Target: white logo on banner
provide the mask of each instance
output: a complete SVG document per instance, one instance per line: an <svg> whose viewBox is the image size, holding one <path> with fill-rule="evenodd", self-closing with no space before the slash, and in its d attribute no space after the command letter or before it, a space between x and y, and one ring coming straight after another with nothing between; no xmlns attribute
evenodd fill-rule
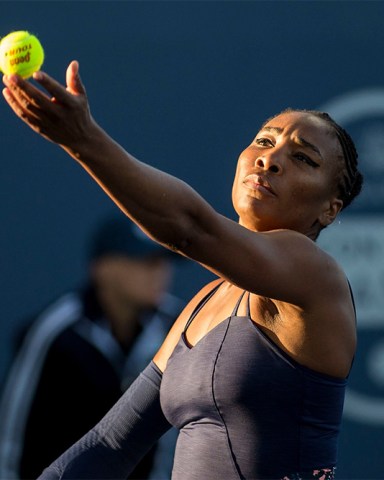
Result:
<svg viewBox="0 0 384 480"><path fill-rule="evenodd" d="M383 336L379 336L378 341L371 345L364 359L367 379L382 392L384 388L384 159L384 88L373 88L358 91L343 95L321 106L320 110L326 111L351 134L355 141L359 155L361 168L365 177L364 189L360 199L356 199L360 207L359 214L355 214L352 203L351 214L340 215L341 220L323 231L318 242L322 247L338 260L345 270L353 289L355 298L359 330L383 330ZM384 424L384 397L359 392L350 386L347 390L344 412L345 417L368 424Z"/></svg>

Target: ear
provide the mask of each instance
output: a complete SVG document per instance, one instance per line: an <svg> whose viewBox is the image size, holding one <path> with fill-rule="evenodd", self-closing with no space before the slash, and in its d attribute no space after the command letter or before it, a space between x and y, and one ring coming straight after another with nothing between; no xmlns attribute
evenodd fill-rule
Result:
<svg viewBox="0 0 384 480"><path fill-rule="evenodd" d="M341 210L343 206L343 201L340 199L335 197L330 200L326 206L326 207L321 213L319 216L318 220L320 224L324 227L326 227L332 223L334 221Z"/></svg>

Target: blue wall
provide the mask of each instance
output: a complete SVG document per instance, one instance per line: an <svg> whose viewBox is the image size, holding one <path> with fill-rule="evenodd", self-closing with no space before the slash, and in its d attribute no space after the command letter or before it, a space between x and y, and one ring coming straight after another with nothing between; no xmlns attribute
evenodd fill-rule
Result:
<svg viewBox="0 0 384 480"><path fill-rule="evenodd" d="M383 100L379 93L384 86L382 53L384 49L384 3L364 1L318 2L263 1L151 2L1 1L0 6L0 36L17 29L26 29L39 36L46 51L45 70L63 82L68 61L78 58L94 115L108 132L136 156L186 180L223 213L235 219L230 200L231 183L238 153L252 138L262 120L286 107L313 108L331 104L336 116L343 115L332 102L344 95L362 91L380 91L374 101L382 106L375 112L375 150L379 156L384 146ZM83 279L85 244L87 235L99 216L116 208L79 167L57 147L42 140L14 117L4 101L0 101L1 149L0 176L1 328L0 377L5 375L15 331L28 315ZM383 441L384 421L375 417L370 421L352 416L345 417L345 427L340 446L339 479L384 479ZM363 166L378 194L364 197L351 211L352 224L367 216L381 224L383 210L380 162L370 167L370 159L362 157ZM368 379L365 358L373 342L384 337L384 320L378 316L373 337L363 331L353 384L357 390L369 380L373 385L375 399L384 410L384 382ZM186 263L180 270L175 292L185 297L192 295L211 276L196 265ZM364 117L365 127L349 117L341 118L355 131L370 127L371 118ZM384 293L384 273L379 268L378 280Z"/></svg>

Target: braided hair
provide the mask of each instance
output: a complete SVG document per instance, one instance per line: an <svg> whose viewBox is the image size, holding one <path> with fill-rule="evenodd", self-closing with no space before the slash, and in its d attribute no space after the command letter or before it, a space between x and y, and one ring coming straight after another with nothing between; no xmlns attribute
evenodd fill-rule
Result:
<svg viewBox="0 0 384 480"><path fill-rule="evenodd" d="M342 150L343 156L343 161L342 168L340 169L337 187L338 187L340 198L343 202L343 210L352 203L353 200L360 194L363 184L363 175L358 169L358 154L354 143L348 132L332 119L328 113L315 110L291 109L287 109L280 113L285 113L298 112L307 113L323 120L330 128L338 140ZM273 116L274 118L280 114Z"/></svg>

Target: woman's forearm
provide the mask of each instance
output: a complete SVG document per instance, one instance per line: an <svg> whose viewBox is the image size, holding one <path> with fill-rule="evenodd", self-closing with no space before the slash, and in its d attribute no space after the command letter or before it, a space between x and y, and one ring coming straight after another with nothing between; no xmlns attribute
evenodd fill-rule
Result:
<svg viewBox="0 0 384 480"><path fill-rule="evenodd" d="M86 434L70 447L49 466L43 471L37 480L82 479L126 479L141 459L149 450L171 426L165 418L160 405L160 389L162 373L154 363L150 362L117 402L106 414L93 429L89 430Z"/></svg>
<svg viewBox="0 0 384 480"><path fill-rule="evenodd" d="M70 147L63 146L64 150L77 160L111 198L130 218L136 222L153 238L168 247L176 250L183 251L193 239L194 235L208 223L213 210L189 185L171 175L150 166L138 160L128 153L118 144L97 124L93 123L89 133L80 141Z"/></svg>
<svg viewBox="0 0 384 480"><path fill-rule="evenodd" d="M28 81L14 75L4 77L5 88L3 92L5 98L17 116L43 137L59 145L80 163L127 215L138 224L153 238L164 245L182 252L193 241L192 237L210 228L214 211L193 189L180 180L145 164L132 157L119 145L94 121L90 111L85 90L80 78L78 62L74 61L67 67L66 88L44 72L34 73L34 79L49 93L47 95Z"/></svg>

